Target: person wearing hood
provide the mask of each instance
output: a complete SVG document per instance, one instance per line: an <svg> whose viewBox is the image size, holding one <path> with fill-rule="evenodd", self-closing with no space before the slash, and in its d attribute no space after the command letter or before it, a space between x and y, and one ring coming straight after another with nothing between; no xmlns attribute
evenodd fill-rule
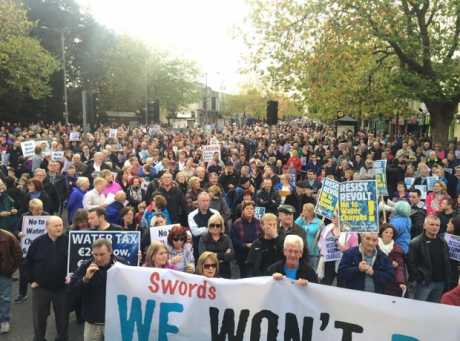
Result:
<svg viewBox="0 0 460 341"><path fill-rule="evenodd" d="M403 251L405 255L409 252L409 245L411 238L411 229L412 223L410 218L411 208L409 204L405 201L398 201L394 206L395 211L391 217L389 223L395 228L396 234L394 237L395 244L400 246Z"/></svg>

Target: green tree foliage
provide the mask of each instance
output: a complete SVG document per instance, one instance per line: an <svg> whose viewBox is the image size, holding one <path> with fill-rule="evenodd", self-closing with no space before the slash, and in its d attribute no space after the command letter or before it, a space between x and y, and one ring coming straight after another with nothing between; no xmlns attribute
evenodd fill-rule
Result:
<svg viewBox="0 0 460 341"><path fill-rule="evenodd" d="M292 93L299 102L312 106L313 111L332 116L338 108L353 114L365 113L374 114L403 110L407 99L416 99L426 104L432 116L432 127L433 137L436 141L445 142L447 138L446 130L457 108L460 97L460 76L458 46L460 31L460 0L425 0L421 1L405 0L311 0L307 1L273 0L251 0L252 10L250 19L255 28L255 35L247 35L247 43L251 47L253 64L261 72L271 85Z"/></svg>
<svg viewBox="0 0 460 341"><path fill-rule="evenodd" d="M18 2L11 0L5 0L0 2L0 98L5 99L12 91L27 95L35 99L43 98L50 94L51 88L49 85L50 76L58 69L58 63L40 44L38 40L29 37L29 33L33 26L32 22L28 20L26 11Z"/></svg>

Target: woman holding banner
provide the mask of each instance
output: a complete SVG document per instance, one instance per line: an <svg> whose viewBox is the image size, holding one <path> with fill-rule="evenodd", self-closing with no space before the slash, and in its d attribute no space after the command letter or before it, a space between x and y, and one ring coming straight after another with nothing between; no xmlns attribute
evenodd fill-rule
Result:
<svg viewBox="0 0 460 341"><path fill-rule="evenodd" d="M404 296L407 289L406 282L406 268L404 256L404 253L401 247L395 243L394 238L396 234L395 228L389 224L383 224L380 229L378 246L383 253L388 256L394 269L394 280L385 287L384 294L395 296Z"/></svg>
<svg viewBox="0 0 460 341"><path fill-rule="evenodd" d="M198 260L196 270L196 274L201 275L202 275L208 278L212 278L216 277L219 272L219 261L217 256L215 253L208 251L204 251L200 256Z"/></svg>

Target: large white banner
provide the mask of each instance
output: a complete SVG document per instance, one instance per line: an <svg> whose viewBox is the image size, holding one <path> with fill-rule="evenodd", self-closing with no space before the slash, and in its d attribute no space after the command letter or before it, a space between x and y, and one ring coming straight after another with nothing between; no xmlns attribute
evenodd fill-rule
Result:
<svg viewBox="0 0 460 341"><path fill-rule="evenodd" d="M460 308L429 303L320 285L311 284L306 287L299 287L289 280L275 281L270 277L263 277L237 280L211 279L165 269L134 267L117 264L109 270L107 283L105 338L111 341L191 341L257 340L314 341L460 341Z"/></svg>

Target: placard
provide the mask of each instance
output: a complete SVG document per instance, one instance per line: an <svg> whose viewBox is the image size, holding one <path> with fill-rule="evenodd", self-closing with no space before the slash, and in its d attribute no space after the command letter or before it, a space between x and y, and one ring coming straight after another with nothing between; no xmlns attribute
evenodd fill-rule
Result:
<svg viewBox="0 0 460 341"><path fill-rule="evenodd" d="M444 233L444 238L448 245L449 251L449 258L460 262L460 236L452 235L453 234Z"/></svg>
<svg viewBox="0 0 460 341"><path fill-rule="evenodd" d="M388 195L386 174L387 160L375 160L373 166L375 174L377 190L378 195L381 196L386 196Z"/></svg>
<svg viewBox="0 0 460 341"><path fill-rule="evenodd" d="M47 216L23 216L21 232L23 236L22 235L21 242L21 246L23 257L26 257L29 248L33 241L38 237L46 233L46 227L47 221L49 217Z"/></svg>
<svg viewBox="0 0 460 341"><path fill-rule="evenodd" d="M257 206L259 207L255 207L255 217L256 219L261 220L266 211L266 208L264 207Z"/></svg>
<svg viewBox="0 0 460 341"><path fill-rule="evenodd" d="M427 186L425 185L414 185L414 189L418 189L421 193L421 199L424 200L426 199L427 193Z"/></svg>
<svg viewBox="0 0 460 341"><path fill-rule="evenodd" d="M151 241L157 240L163 242L166 246L167 242L167 239L169 232L175 225L174 224L170 225L158 226L150 227L150 235Z"/></svg>
<svg viewBox="0 0 460 341"><path fill-rule="evenodd" d="M69 137L69 141L72 142L80 141L80 133L75 131L71 131L73 132L70 132Z"/></svg>
<svg viewBox="0 0 460 341"><path fill-rule="evenodd" d="M26 158L33 156L35 153L35 141L31 140L27 141L21 142L21 148L23 156Z"/></svg>
<svg viewBox="0 0 460 341"><path fill-rule="evenodd" d="M336 181L329 178L325 178L322 183L322 187L321 187L318 195L318 199L315 208L315 213L329 219L333 219L335 212L337 208L339 196L339 182Z"/></svg>
<svg viewBox="0 0 460 341"><path fill-rule="evenodd" d="M437 176L429 176L431 177L426 177L427 191L430 192L433 190L433 187L435 183L439 181L439 177Z"/></svg>
<svg viewBox="0 0 460 341"><path fill-rule="evenodd" d="M69 231L68 266L67 270L69 274L76 271L83 261L90 259L92 256L92 243L98 239L104 238L110 240L112 243L113 253L117 260L126 264L136 266L139 261L138 257L140 248L140 231L90 231L86 230L78 231Z"/></svg>
<svg viewBox="0 0 460 341"><path fill-rule="evenodd" d="M213 144L215 145L210 145L202 146L202 157L204 162L208 162L214 159L215 152L216 154L217 152L219 156L219 160L221 159L220 146L217 144Z"/></svg>
<svg viewBox="0 0 460 341"><path fill-rule="evenodd" d="M64 151L53 151L51 154L51 159L54 161L62 161L64 158Z"/></svg>
<svg viewBox="0 0 460 341"><path fill-rule="evenodd" d="M415 177L406 177L404 180L405 185L407 189L413 188L411 187L414 185L415 181Z"/></svg>
<svg viewBox="0 0 460 341"><path fill-rule="evenodd" d="M341 227L344 231L367 232L379 232L379 221L377 199L376 180L366 180L364 181L352 181L340 183L339 190L339 219Z"/></svg>

